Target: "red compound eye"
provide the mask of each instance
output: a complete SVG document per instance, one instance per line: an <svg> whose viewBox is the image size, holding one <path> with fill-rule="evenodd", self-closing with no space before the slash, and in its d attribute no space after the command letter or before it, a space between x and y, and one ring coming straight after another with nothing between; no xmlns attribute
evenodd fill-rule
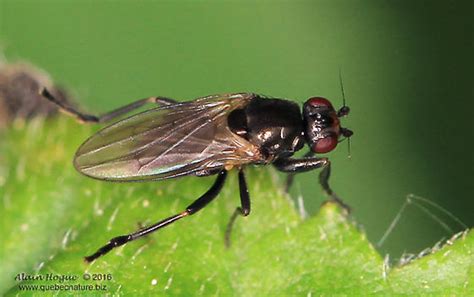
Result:
<svg viewBox="0 0 474 297"><path fill-rule="evenodd" d="M312 151L316 153L326 153L332 151L337 146L338 142L338 141L337 137L329 136L325 137L318 140L312 145Z"/></svg>
<svg viewBox="0 0 474 297"><path fill-rule="evenodd" d="M307 104L308 104L314 107L328 107L332 109L333 109L333 107L330 101L325 98L321 97L313 97L307 100Z"/></svg>

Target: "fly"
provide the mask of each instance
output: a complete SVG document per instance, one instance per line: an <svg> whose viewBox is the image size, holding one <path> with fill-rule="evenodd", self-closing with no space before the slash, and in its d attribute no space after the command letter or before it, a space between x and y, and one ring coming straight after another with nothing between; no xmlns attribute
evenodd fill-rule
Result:
<svg viewBox="0 0 474 297"><path fill-rule="evenodd" d="M348 138L353 134L351 130L341 127L339 120L350 112L346 105L336 111L330 101L321 97L312 97L305 102L301 111L299 105L286 99L268 98L251 93L236 93L207 96L186 102L180 102L164 97L152 97L143 99L99 116L82 113L65 102L57 99L43 88L40 94L82 122L104 123L149 103L155 103L157 107L131 116L105 127L85 141L75 153L74 166L79 172L95 179L111 181L153 181L192 175L197 176L217 175L215 182L206 192L181 212L133 233L113 238L105 245L89 256L85 257L85 261L90 262L104 255L114 248L142 237L201 210L219 194L227 177L227 171L237 168L240 191L240 207L236 208L227 226L226 243L229 244L232 227L237 215L248 216L251 210L251 205L244 173L246 165L263 165L272 164L280 171L292 174L323 168L320 174L320 182L323 188L333 199L344 205L329 187L330 161L325 157L313 156L334 150L342 137ZM311 150L304 158L292 158L293 154L303 148L306 143Z"/></svg>

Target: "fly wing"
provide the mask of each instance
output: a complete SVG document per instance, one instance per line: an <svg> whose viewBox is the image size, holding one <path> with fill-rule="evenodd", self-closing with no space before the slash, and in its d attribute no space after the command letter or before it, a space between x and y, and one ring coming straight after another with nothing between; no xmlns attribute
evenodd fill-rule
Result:
<svg viewBox="0 0 474 297"><path fill-rule="evenodd" d="M159 179L164 179L191 174L201 171L222 168L226 166L242 165L260 160L261 156L257 147L230 131L227 123L227 119L230 112L245 105L254 98L254 94L240 93L209 96L188 102L156 108L137 114L104 128L88 139L78 150L75 157L74 164L78 171L93 178L109 180L124 181Z"/></svg>

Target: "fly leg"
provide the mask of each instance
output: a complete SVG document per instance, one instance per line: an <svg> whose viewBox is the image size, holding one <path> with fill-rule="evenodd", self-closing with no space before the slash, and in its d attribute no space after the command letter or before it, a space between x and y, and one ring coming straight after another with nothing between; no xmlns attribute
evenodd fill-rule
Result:
<svg viewBox="0 0 474 297"><path fill-rule="evenodd" d="M296 172L291 172L293 173L288 173L287 176L285 184L285 192L288 193L291 186L292 186ZM310 157L312 157L314 154L314 152L310 151L303 156L303 159Z"/></svg>
<svg viewBox="0 0 474 297"><path fill-rule="evenodd" d="M216 180L209 190L186 208L186 210L173 216L167 218L143 229L130 234L116 237L111 239L107 244L100 248L93 254L84 258L86 262L91 262L100 257L106 254L113 249L129 242L140 238L146 235L156 231L178 220L193 214L197 212L203 208L217 196L221 190L224 184L227 175L227 171L223 170L219 172Z"/></svg>
<svg viewBox="0 0 474 297"><path fill-rule="evenodd" d="M239 187L240 193L241 207L237 207L231 217L227 225L225 235L225 243L226 247L230 247L231 243L231 234L233 226L238 215L244 216L248 216L250 214L251 206L248 190L244 174L243 169L240 169L239 174Z"/></svg>
<svg viewBox="0 0 474 297"><path fill-rule="evenodd" d="M329 161L328 165L323 168L319 175L319 182L326 194L330 196L332 201L334 201L344 208L347 212L349 214L351 210L350 206L343 202L343 200L337 196L337 195L331 188L329 184L329 180L331 171L331 164Z"/></svg>
<svg viewBox="0 0 474 297"><path fill-rule="evenodd" d="M52 95L45 87L40 90L40 94L51 102L57 105L60 109L62 111L74 117L81 122L86 123L101 123L109 121L115 118L123 115L148 103L155 103L162 106L172 105L178 103L174 100L169 98L163 97L152 97L141 99L124 106L98 116L93 115L89 114L83 113L79 111L68 103L62 100L59 100Z"/></svg>
<svg viewBox="0 0 474 297"><path fill-rule="evenodd" d="M310 171L322 167L323 169L319 175L319 181L322 187L325 192L329 196L331 200L337 203L345 209L349 213L351 208L341 200L334 192L329 185L330 170L331 166L330 162L327 158L309 157L307 158L296 159L292 158L285 158L279 159L273 163L278 170L284 172L292 174Z"/></svg>

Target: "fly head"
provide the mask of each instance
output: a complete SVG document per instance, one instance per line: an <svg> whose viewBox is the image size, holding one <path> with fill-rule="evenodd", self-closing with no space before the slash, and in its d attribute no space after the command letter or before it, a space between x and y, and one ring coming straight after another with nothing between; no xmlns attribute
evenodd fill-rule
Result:
<svg viewBox="0 0 474 297"><path fill-rule="evenodd" d="M340 136L348 138L354 133L346 128L342 128L340 124L340 117L343 117L349 114L350 109L345 105L336 112L331 102L325 98L321 97L313 97L308 99L303 106L303 113L305 129L305 136L307 142L314 153L326 153L334 150L340 141Z"/></svg>

